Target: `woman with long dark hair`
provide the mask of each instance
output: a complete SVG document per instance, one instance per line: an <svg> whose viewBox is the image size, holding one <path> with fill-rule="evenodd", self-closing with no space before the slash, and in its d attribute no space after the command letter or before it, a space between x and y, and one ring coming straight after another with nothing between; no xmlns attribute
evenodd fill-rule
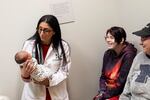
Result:
<svg viewBox="0 0 150 100"><path fill-rule="evenodd" d="M36 31L34 35L27 40L26 40L24 44L23 49L32 55L32 57L36 58L38 62L38 66L39 65L44 68L48 68L54 73L43 80L45 81L40 81L40 82L35 80L30 77L31 73L34 71L35 67L33 64L32 60L28 60L23 64L23 68L21 68L21 76L24 82L24 87L23 91L22 98L21 100L69 100L67 89L66 80L68 76L69 72L70 64L71 66L70 49L69 44L61 38L61 30L59 24L59 23L56 17L52 15L45 15L40 18L40 19L37 25ZM41 74L45 74L44 70Z"/></svg>

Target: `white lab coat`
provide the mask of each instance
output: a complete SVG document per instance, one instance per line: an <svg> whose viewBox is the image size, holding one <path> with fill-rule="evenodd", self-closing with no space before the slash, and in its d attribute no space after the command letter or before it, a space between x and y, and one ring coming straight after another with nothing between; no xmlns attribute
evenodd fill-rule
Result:
<svg viewBox="0 0 150 100"><path fill-rule="evenodd" d="M52 100L69 100L67 89L66 80L68 76L69 72L68 72L71 65L70 50L70 48L68 44L64 41L62 41L63 47L64 45L64 50L66 55L67 63L65 66L62 66L62 60L58 59L58 58L58 54L52 49L52 44L49 48L47 54L45 58L44 64L43 66L51 69L54 73L49 79L49 87L47 87L50 93ZM28 82L24 82L24 86L21 100L45 100L46 94L46 87L43 85L36 84L32 81L31 80ZM27 40L24 44L23 49L31 54L35 50L34 46L35 40ZM60 54L61 50L59 47L59 52ZM62 57L63 56L59 56L61 59Z"/></svg>

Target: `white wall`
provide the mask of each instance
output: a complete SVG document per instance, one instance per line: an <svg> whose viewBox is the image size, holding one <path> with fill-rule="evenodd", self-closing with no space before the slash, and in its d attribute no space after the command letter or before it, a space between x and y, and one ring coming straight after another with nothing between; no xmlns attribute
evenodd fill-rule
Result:
<svg viewBox="0 0 150 100"><path fill-rule="evenodd" d="M62 32L63 38L69 42L72 50L72 66L70 71L70 75L68 83L70 96L71 100L92 100L92 97L97 93L99 76L101 68L102 62L103 53L107 48L104 40L104 36L107 29L114 25L123 26L128 33L129 41L133 41L139 49L137 42L138 38L130 34L134 31L141 28L150 21L150 5L149 7L150 1L148 0L72 0L75 18L76 21L73 23L65 24L61 25ZM43 15L49 13L49 0L1 0L0 3L0 29L1 27L0 36L1 36L0 43L1 47L0 58L1 63L0 70L0 95L5 95L9 96L13 100L20 100L21 93L23 85L19 75L19 69L14 60L14 53L20 50L24 41L35 32L36 25L39 18Z"/></svg>
<svg viewBox="0 0 150 100"><path fill-rule="evenodd" d="M104 38L105 32L107 28L113 25L118 25L119 21L119 20L116 9L116 5L114 1L106 0L74 0L73 3L75 13L76 21L77 22L73 23L62 26L64 34L64 37L69 41L72 48L72 67L70 72L69 85L71 100L92 100L92 97L97 94L98 87L98 83L101 66L102 58L104 50L106 49L105 44Z"/></svg>
<svg viewBox="0 0 150 100"><path fill-rule="evenodd" d="M150 0L120 0L119 3L120 3L118 7L120 16L122 20L121 20L120 24L121 22L126 29L129 34L128 33L129 40L136 44L136 46L140 49L142 48L138 45L140 41L139 41L140 39L134 35L130 34L134 31L136 31L144 27L144 25L145 27L147 23L150 23L150 8L149 3L150 5Z"/></svg>

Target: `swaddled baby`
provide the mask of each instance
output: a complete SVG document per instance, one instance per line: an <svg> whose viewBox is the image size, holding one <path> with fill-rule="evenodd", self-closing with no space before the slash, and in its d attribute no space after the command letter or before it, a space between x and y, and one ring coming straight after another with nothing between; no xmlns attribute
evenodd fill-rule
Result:
<svg viewBox="0 0 150 100"><path fill-rule="evenodd" d="M52 73L49 68L46 67L42 65L37 64L37 60L31 56L31 54L25 51L20 51L16 53L15 56L15 60L18 65L19 63L19 65L22 69L24 62L28 61L26 60L31 60L32 59L34 67L36 68L34 70L31 74L31 78L37 81L42 81L50 76L51 76Z"/></svg>

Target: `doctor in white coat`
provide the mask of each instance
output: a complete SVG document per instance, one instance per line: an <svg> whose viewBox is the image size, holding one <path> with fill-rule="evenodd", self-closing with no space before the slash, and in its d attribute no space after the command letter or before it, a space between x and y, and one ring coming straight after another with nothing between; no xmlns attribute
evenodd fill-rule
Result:
<svg viewBox="0 0 150 100"><path fill-rule="evenodd" d="M29 60L24 63L23 68L21 68L21 76L24 82L24 87L21 100L69 100L66 81L68 77L69 73L70 65L71 67L70 49L69 44L61 38L61 32L60 28L59 23L56 17L52 15L45 15L40 18L40 19L37 25L37 28L35 34L27 40L25 42L22 49L28 52L34 57L37 59L39 65L44 68L49 68L52 73L53 71L53 74L49 76L43 81L40 82L36 81L30 77L31 74L35 68L33 64L32 60ZM43 74L46 72L42 71L44 72L39 74Z"/></svg>

